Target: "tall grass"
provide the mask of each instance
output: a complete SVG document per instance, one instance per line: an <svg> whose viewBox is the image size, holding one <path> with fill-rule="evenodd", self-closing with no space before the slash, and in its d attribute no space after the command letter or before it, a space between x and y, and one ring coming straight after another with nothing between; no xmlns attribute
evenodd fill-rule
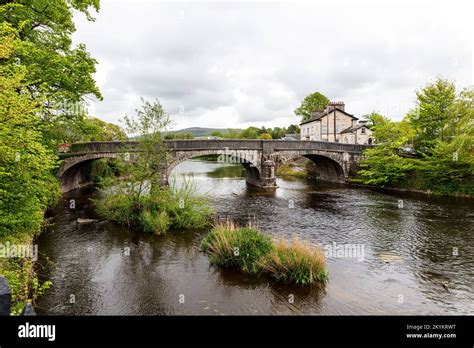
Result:
<svg viewBox="0 0 474 348"><path fill-rule="evenodd" d="M248 273L255 273L260 271L258 260L264 255L268 253L271 249L271 241L270 237L261 234L258 230L249 227L241 228L237 228L231 223L216 225L203 240L201 244L202 250L208 253L211 264L227 267L234 267Z"/></svg>
<svg viewBox="0 0 474 348"><path fill-rule="evenodd" d="M328 277L328 273L325 267L325 257L322 251L317 248L311 248L310 243L305 244L295 238L291 243L281 240L275 243L270 253L266 254L263 258L259 260L259 265L263 272L267 273L277 280L299 284L306 285L321 281L326 281Z"/></svg>
<svg viewBox="0 0 474 348"><path fill-rule="evenodd" d="M201 242L201 249L208 254L210 263L214 265L225 267L233 267L247 273L264 273L279 281L307 285L327 281L328 275L325 265L325 258L323 252L317 248L311 248L310 244L305 244L296 239L289 243L282 241L272 242L271 238L262 234L256 228L250 227L237 228L231 222L216 225Z"/></svg>

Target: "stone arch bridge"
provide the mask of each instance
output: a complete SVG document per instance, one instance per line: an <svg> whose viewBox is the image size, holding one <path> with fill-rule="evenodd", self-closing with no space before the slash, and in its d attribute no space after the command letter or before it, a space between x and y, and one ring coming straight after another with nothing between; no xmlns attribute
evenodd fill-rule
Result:
<svg viewBox="0 0 474 348"><path fill-rule="evenodd" d="M245 167L247 175L246 179L248 184L263 188L271 188L276 187L275 169L280 165L303 156L313 161L318 169L318 178L321 180L341 183L358 170L363 153L371 145L360 145L313 141L254 140L169 140L163 142L168 150L168 158L165 164L166 170L162 181L166 183L171 172L178 164L186 160L205 155L218 155L221 162L228 163L240 163ZM102 158L121 158L128 159L138 151L137 142L99 142L77 143L60 147L63 163L59 171L62 191L67 192L90 184L83 170L86 165L92 161Z"/></svg>

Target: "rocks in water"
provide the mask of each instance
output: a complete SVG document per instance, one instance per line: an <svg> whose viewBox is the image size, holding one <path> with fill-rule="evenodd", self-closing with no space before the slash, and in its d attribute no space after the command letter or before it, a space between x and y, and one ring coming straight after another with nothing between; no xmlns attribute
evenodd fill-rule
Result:
<svg viewBox="0 0 474 348"><path fill-rule="evenodd" d="M391 262L398 262L403 260L402 257L394 252L390 251L383 251L379 253L378 252L378 257L383 261L388 263Z"/></svg>
<svg viewBox="0 0 474 348"><path fill-rule="evenodd" d="M84 224L93 223L99 222L99 220L95 219L90 219L78 218L76 222L76 223L80 224Z"/></svg>

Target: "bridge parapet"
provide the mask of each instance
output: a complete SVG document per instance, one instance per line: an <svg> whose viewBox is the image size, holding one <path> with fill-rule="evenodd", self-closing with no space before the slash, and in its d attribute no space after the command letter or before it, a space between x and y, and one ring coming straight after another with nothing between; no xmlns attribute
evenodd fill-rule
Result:
<svg viewBox="0 0 474 348"><path fill-rule="evenodd" d="M169 150L174 151L224 150L258 150L265 154L270 154L277 151L289 151L320 150L337 152L360 153L375 145L364 145L348 144L318 141L295 141L273 140L252 140L238 139L236 140L167 140L163 142ZM135 151L139 143L135 141L110 141L108 142L97 142L77 143L71 144L67 152L70 155L84 154L87 153L118 152Z"/></svg>

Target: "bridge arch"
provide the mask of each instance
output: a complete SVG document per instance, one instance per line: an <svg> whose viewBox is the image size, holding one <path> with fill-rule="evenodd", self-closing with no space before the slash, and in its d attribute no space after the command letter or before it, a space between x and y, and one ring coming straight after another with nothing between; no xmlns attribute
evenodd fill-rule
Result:
<svg viewBox="0 0 474 348"><path fill-rule="evenodd" d="M282 165L292 161L298 160L302 157L306 158L312 161L316 166L317 171L316 176L318 180L334 182L344 183L349 174L349 170L347 163L346 155L343 153L336 153L321 151L293 151L289 152L283 152L272 154L271 157L277 168Z"/></svg>
<svg viewBox="0 0 474 348"><path fill-rule="evenodd" d="M261 184L260 155L257 151L251 151L247 150L226 152L219 149L208 149L210 150L188 151L173 151L169 156L166 165L166 176L162 179L164 184L168 183L170 174L175 167L183 162L200 156L211 155L223 156L223 163L241 164L246 169L246 182L254 186L258 186ZM62 192L66 192L90 185L90 180L85 169L90 163L96 160L106 158L120 158L127 153L111 152L100 152L98 153L92 153L66 158L58 174Z"/></svg>
<svg viewBox="0 0 474 348"><path fill-rule="evenodd" d="M218 160L222 163L237 164L241 164L246 170L246 182L255 186L259 186L261 182L260 160L260 156L257 151L250 151L246 150L238 151L224 151L220 149L208 149L210 150L188 151L178 151L171 153L170 158L167 164L167 179L171 174L171 173L176 166L185 161L202 156L214 155L219 156Z"/></svg>
<svg viewBox="0 0 474 348"><path fill-rule="evenodd" d="M79 156L71 157L65 159L63 164L60 169L58 175L62 192L66 192L86 186L91 184L86 172L84 169L93 161L104 158L110 159L111 158L116 158L121 154L117 153L92 153Z"/></svg>

